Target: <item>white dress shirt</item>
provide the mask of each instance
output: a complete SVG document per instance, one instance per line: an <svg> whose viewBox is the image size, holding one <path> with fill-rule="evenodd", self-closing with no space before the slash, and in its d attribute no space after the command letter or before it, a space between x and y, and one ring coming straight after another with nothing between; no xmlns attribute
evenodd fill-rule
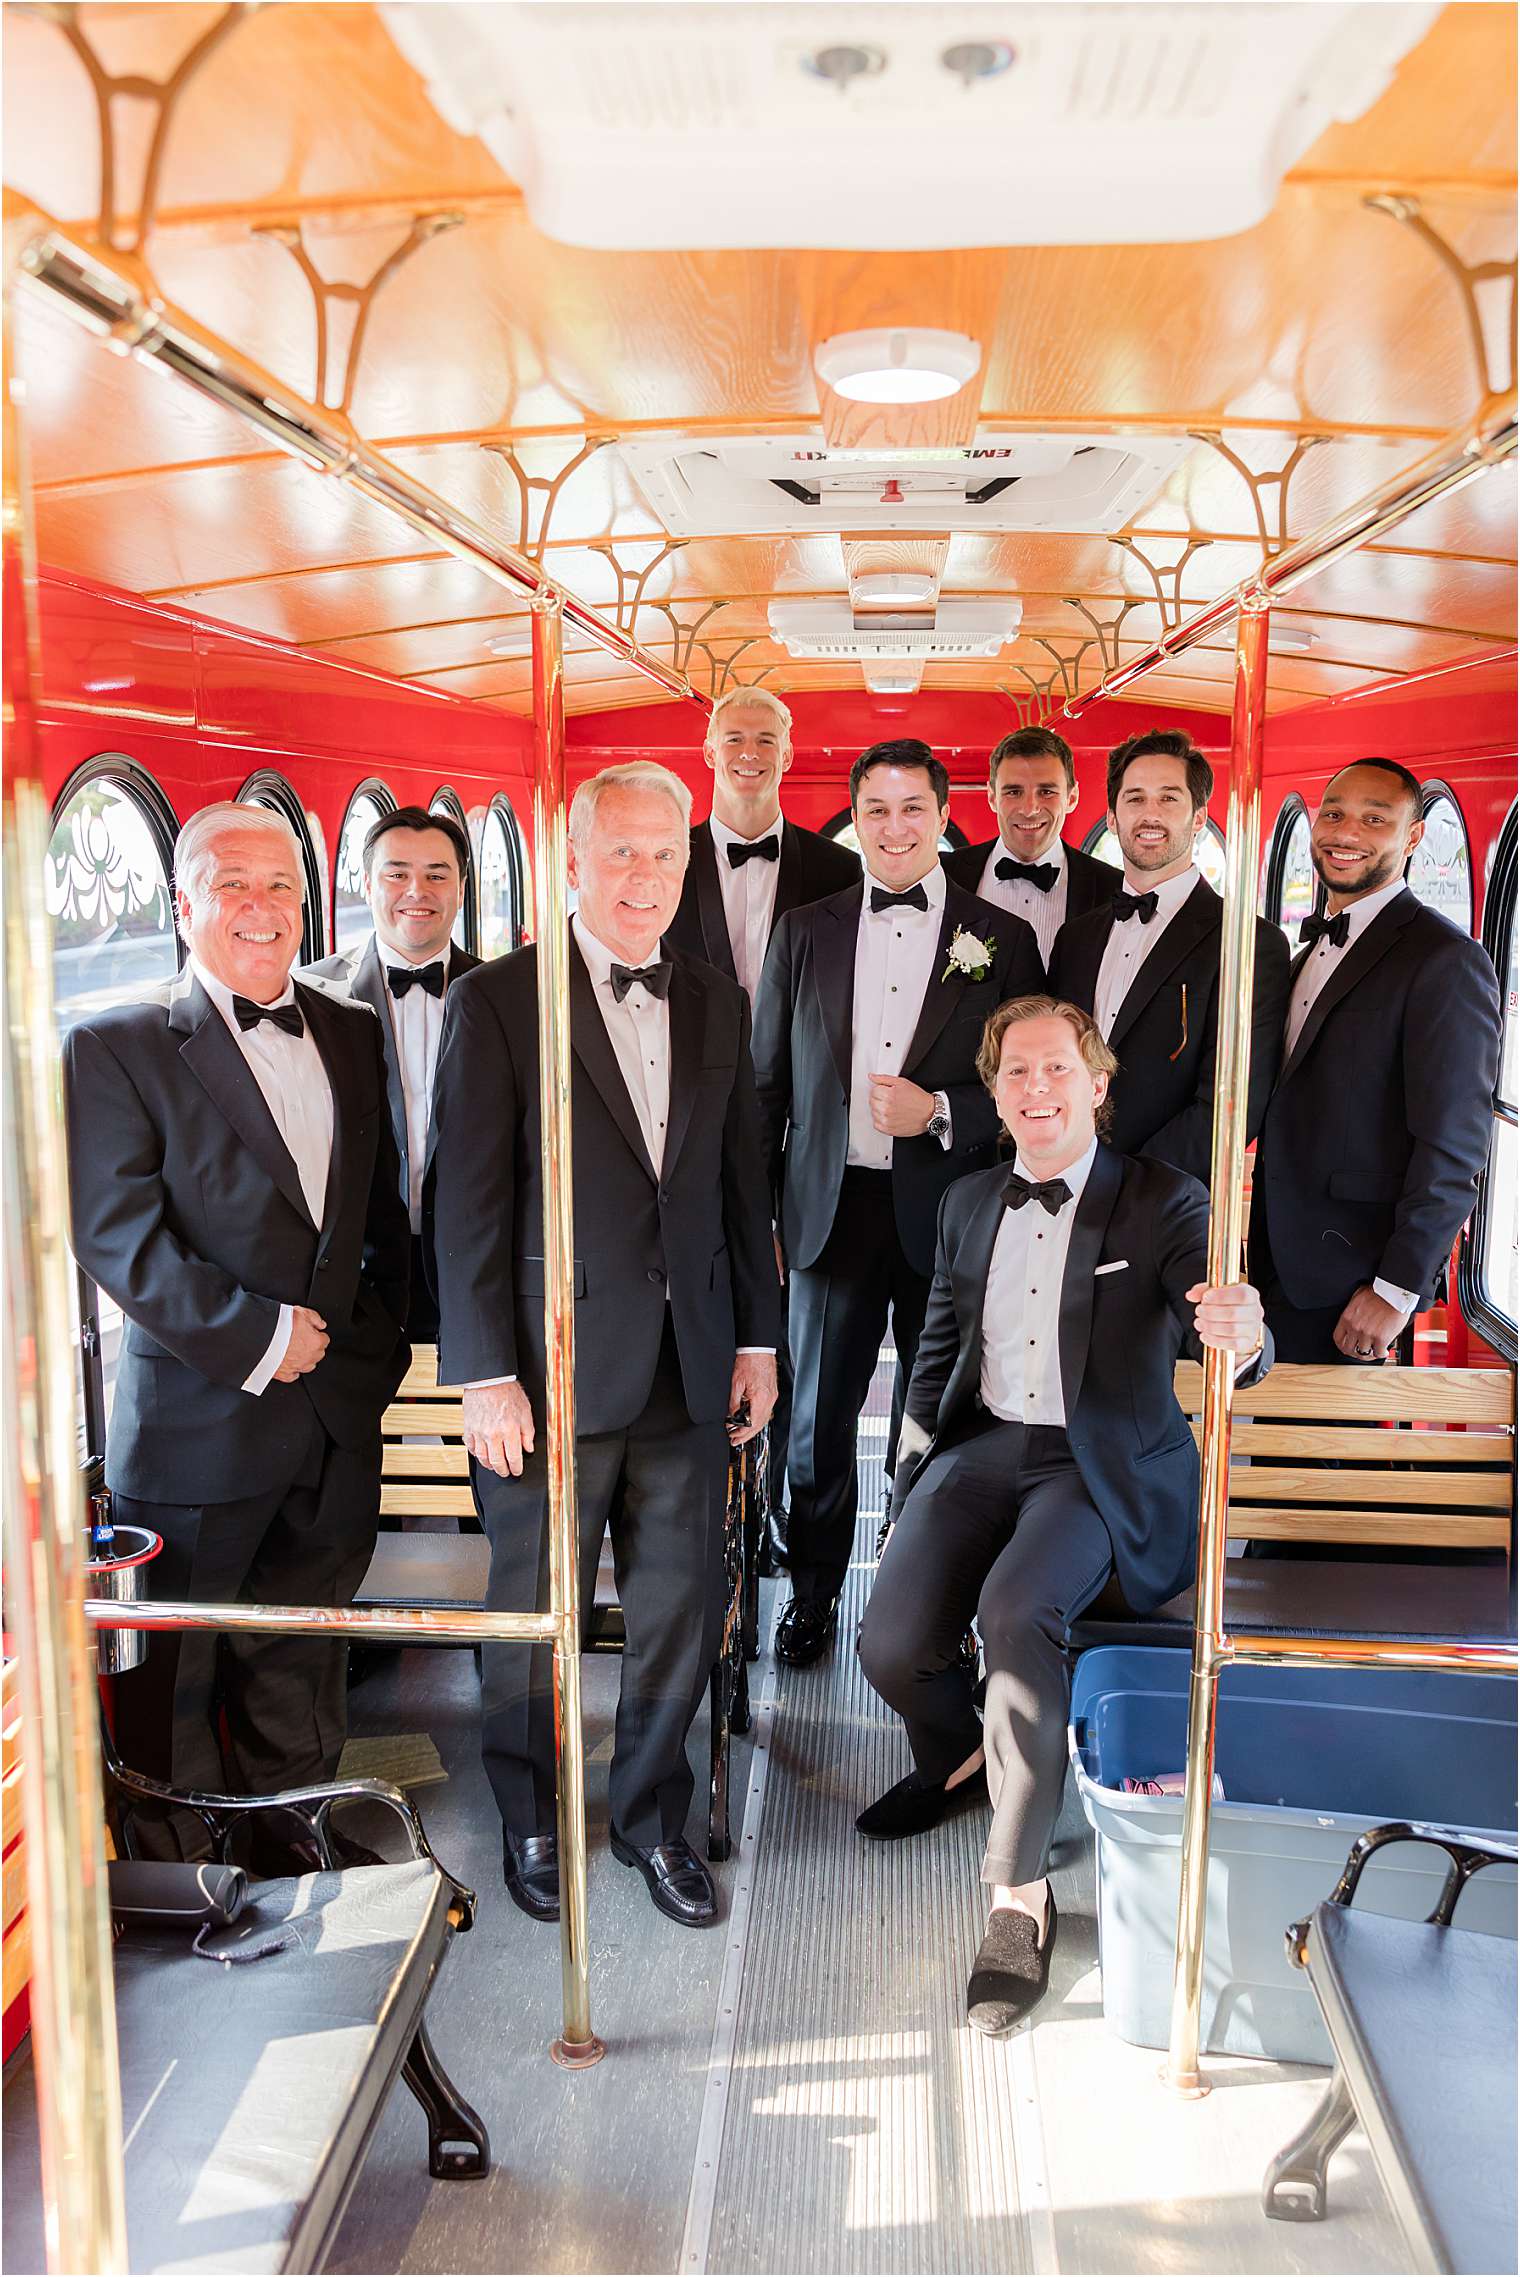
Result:
<svg viewBox="0 0 1520 2277"><path fill-rule="evenodd" d="M985 1293L980 1386L984 1404L1001 1419L1036 1426L1064 1427L1067 1419L1060 1370L1058 1329L1062 1288L1077 1203L1096 1159L1096 1139L1080 1159L1060 1173L1072 1196L1055 1215L1034 1199L1016 1211L1005 1207L994 1244ZM1039 1184L1043 1175L1032 1170L1019 1155L1014 1166L1018 1174Z"/></svg>
<svg viewBox="0 0 1520 2277"><path fill-rule="evenodd" d="M1148 923L1137 914L1113 923L1100 965L1095 991L1094 1018L1106 1042L1138 971L1158 943L1173 918L1202 881L1202 873L1190 863L1189 868L1154 888L1158 904ZM1123 890L1131 890L1126 877Z"/></svg>
<svg viewBox="0 0 1520 2277"><path fill-rule="evenodd" d="M1347 905L1348 931L1345 944L1338 946L1322 935L1303 960L1293 985L1284 1043L1284 1063L1291 1056L1312 1009L1339 962L1367 927L1405 889L1402 875L1390 884ZM1372 1286L1375 1294L1404 1315L1404 1325L1418 1306L1420 1294L1375 1277Z"/></svg>
<svg viewBox="0 0 1520 2277"><path fill-rule="evenodd" d="M981 898L1021 918L1034 929L1043 962L1048 967L1055 937L1065 919L1070 876L1064 845L1059 836L1033 866L1051 865L1059 872L1046 891L1022 879L1000 878L996 875L998 861L1017 859L998 838L990 849L975 893Z"/></svg>
<svg viewBox="0 0 1520 2277"><path fill-rule="evenodd" d="M444 1013L444 998L414 984L397 1000L390 988L391 969L442 961L447 985L451 944L446 944L441 958L410 960L376 940L375 947L385 981L386 997L401 1075L407 1137L408 1203L412 1232L420 1233L422 1191L436 1067Z"/></svg>
<svg viewBox="0 0 1520 2277"><path fill-rule="evenodd" d="M754 857L735 868L729 860L728 847L752 844L712 815L708 824L713 841L727 930L737 979L753 1003L770 937L778 884L782 821L779 811L773 825L756 835L759 839L774 838L777 843L777 860Z"/></svg>
<svg viewBox="0 0 1520 2277"><path fill-rule="evenodd" d="M926 910L899 907L872 913L871 890L880 883L866 867L855 957L847 1163L856 1168L891 1169L893 1137L876 1129L870 1113L870 1075L900 1075L927 992L938 980L936 968L946 889L945 873L937 862L921 882L927 901Z"/></svg>
<svg viewBox="0 0 1520 2277"><path fill-rule="evenodd" d="M307 1026L300 1038L289 1035L266 1020L244 1031L238 1024L233 1005L234 991L210 974L197 958L190 958L192 970L228 1028L255 1079L296 1168L306 1206L316 1228L323 1224L333 1139L334 1113L331 1085L320 1053ZM256 1397L267 1387L286 1351L293 1322L293 1306L281 1303L278 1325L264 1356L240 1388ZM270 1010L297 1001L290 981Z"/></svg>

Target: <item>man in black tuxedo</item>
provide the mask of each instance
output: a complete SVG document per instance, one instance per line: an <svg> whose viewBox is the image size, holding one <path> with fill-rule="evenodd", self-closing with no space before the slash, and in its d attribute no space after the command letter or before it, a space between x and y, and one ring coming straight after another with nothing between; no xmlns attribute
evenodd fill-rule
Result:
<svg viewBox="0 0 1520 2277"><path fill-rule="evenodd" d="M1122 887L1111 902L1063 925L1050 964L1050 992L1090 1013L1120 1062L1113 1089L1113 1145L1118 1152L1168 1161L1206 1184L1210 1173L1217 1042L1222 904L1193 861L1213 787L1212 768L1183 731L1162 729L1132 737L1110 754L1107 791L1109 818L1125 860ZM1257 919L1247 1128L1250 1139L1258 1132L1279 1063L1288 988L1288 951L1280 929Z"/></svg>
<svg viewBox="0 0 1520 2277"><path fill-rule="evenodd" d="M880 1840L920 1833L990 1791L993 1815L982 1871L992 1910L966 1993L969 2024L987 2034L1007 2033L1044 1993L1057 1923L1045 1866L1064 1781L1069 1690L1064 1631L1114 1572L1135 1611L1151 1609L1188 1582L1195 1557L1200 1462L1172 1383L1180 1350L1198 1358L1206 1344L1242 1356L1237 1381L1256 1382L1271 1362L1253 1287L1206 1287L1207 1195L1171 1165L1123 1156L1098 1143L1115 1057L1084 1012L1046 996L1002 1004L988 1022L979 1063L1017 1153L1011 1173L997 1166L952 1187L941 1208L933 1289L909 1388L890 1537L860 1633L860 1660L870 1683L905 1718L915 1769L857 1818L861 1833ZM975 1615L988 1669L984 1721L979 1727L960 1641Z"/></svg>
<svg viewBox="0 0 1520 2277"><path fill-rule="evenodd" d="M1305 920L1293 969L1282 1071L1257 1143L1250 1255L1281 1357L1304 1362L1382 1362L1415 1311L1431 1301L1456 1237L1472 1210L1490 1142L1501 1030L1498 978L1482 946L1421 902L1403 884L1405 865L1423 833L1421 784L1396 762L1371 758L1343 769L1327 786L1311 832L1311 858L1328 897L1327 914Z"/></svg>
<svg viewBox="0 0 1520 2277"><path fill-rule="evenodd" d="M790 910L846 888L859 876L859 862L849 848L782 817L780 783L792 764L792 723L789 708L766 689L739 687L718 699L704 739L704 756L714 778L710 819L691 832L690 860L678 909L665 937L666 946L705 960L741 983L753 1007L766 952L777 923ZM784 1502L792 1390L783 1283L777 1402L768 1433L771 1539L761 1544L762 1570L773 1572L785 1546Z"/></svg>
<svg viewBox="0 0 1520 2277"><path fill-rule="evenodd" d="M766 1425L774 1399L778 1288L755 1104L746 996L704 961L659 953L686 871L691 794L669 770L639 761L608 769L578 789L570 813L570 881L580 895L570 943L577 1448L582 1601L590 1607L602 1539L610 1525L626 1638L610 1785L613 1854L642 1873L657 1907L683 1925L715 1918L714 1884L682 1833L693 1788L685 1741L719 1646L722 1616L722 1538L728 1451ZM543 1133L540 1119L536 948L526 948L469 974L449 991L435 1102L441 1376L463 1386L464 1432L492 1550L487 1605L520 1611L548 1601L546 1454L536 1435L545 1400ZM510 1896L535 1919L559 1915L551 1650L503 1643L484 1648L483 1756L504 1825L504 1873Z"/></svg>
<svg viewBox="0 0 1520 2277"><path fill-rule="evenodd" d="M454 818L413 806L390 811L372 825L363 843L362 874L375 929L367 940L307 968L303 977L327 984L333 992L369 1004L379 1017L385 1050L389 1107L412 1234L411 1302L407 1330L412 1343L435 1343L439 1324L432 1250L433 1180L432 1098L447 986L481 962L451 939L469 867L469 840Z"/></svg>
<svg viewBox="0 0 1520 2277"><path fill-rule="evenodd" d="M1062 839L1062 825L1077 803L1079 792L1070 744L1049 728L1034 726L1013 731L997 744L990 756L988 802L998 822L998 835L990 841L944 853L942 860L948 875L969 892L1024 919L1033 929L1046 966L1063 923L1109 904L1122 882L1119 871Z"/></svg>
<svg viewBox="0 0 1520 2277"><path fill-rule="evenodd" d="M408 1230L386 1102L384 1047L374 1013L289 978L302 933L302 867L293 831L270 811L223 803L201 810L181 831L175 852L176 912L191 958L180 978L149 1001L112 1009L73 1027L63 1045L75 1256L127 1316L105 1459L117 1520L158 1531L165 1546L148 1570L153 1594L177 1600L345 1605L373 1554L380 1494L380 1418L407 1367ZM146 1664L118 1686L118 1740L128 1763L177 1786L264 1792L334 1777L345 1731L344 1651L326 1640L199 1633L154 1638ZM280 1872L316 1864L299 1842L261 1862ZM218 1711L225 1711L233 1761L225 1778L215 1734ZM142 1828L144 1848L171 1830Z"/></svg>
<svg viewBox="0 0 1520 2277"><path fill-rule="evenodd" d="M926 744L910 738L870 746L851 770L851 803L866 874L846 891L784 917L775 934L756 1005L755 1060L768 1167L788 1274L791 1358L795 1381L788 1550L794 1593L777 1628L777 1653L797 1666L818 1659L831 1640L854 1539L857 1497L855 1430L889 1317L904 1381L911 1369L932 1270L935 1214L946 1185L993 1159L997 1116L974 1070L983 1021L1001 998L1039 986L1042 965L1028 925L980 902L945 877L937 853L948 812L948 774Z"/></svg>

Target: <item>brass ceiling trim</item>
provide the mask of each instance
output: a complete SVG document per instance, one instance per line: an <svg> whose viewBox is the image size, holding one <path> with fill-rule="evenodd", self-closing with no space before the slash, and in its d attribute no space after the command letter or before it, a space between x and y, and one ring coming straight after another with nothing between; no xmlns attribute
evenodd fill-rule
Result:
<svg viewBox="0 0 1520 2277"><path fill-rule="evenodd" d="M328 280L319 270L307 246L300 225L266 224L251 233L268 239L289 253L308 287L313 305L315 328L315 400L324 408L349 416L373 305L386 285L423 245L463 223L463 213L448 209L411 215L404 239L378 263L365 284ZM348 316L348 336L343 355L342 387L334 393L328 383L337 345L339 312Z"/></svg>
<svg viewBox="0 0 1520 2277"><path fill-rule="evenodd" d="M1395 220L1417 238L1445 268L1461 298L1480 402L1514 389L1516 376L1514 343L1517 299L1517 259L1468 262L1425 217L1418 196L1387 193L1367 197L1363 202L1369 210ZM1505 320L1486 331L1478 297L1480 287L1508 284Z"/></svg>
<svg viewBox="0 0 1520 2277"><path fill-rule="evenodd" d="M1256 471L1224 440L1223 432L1213 428L1190 429L1191 439L1210 448L1237 473L1251 500L1263 562L1286 549L1290 541L1288 522L1291 481L1308 452L1324 443L1327 437L1312 431L1300 431L1293 439L1293 446L1279 469ZM1276 489L1275 528L1269 526L1265 492Z"/></svg>

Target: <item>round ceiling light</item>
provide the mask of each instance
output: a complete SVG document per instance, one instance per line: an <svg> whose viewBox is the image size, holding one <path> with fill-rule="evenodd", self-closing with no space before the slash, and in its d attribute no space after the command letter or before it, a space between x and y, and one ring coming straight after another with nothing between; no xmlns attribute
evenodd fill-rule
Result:
<svg viewBox="0 0 1520 2277"><path fill-rule="evenodd" d="M933 602L937 583L932 575L902 571L888 571L858 576L854 582L852 594L853 601L881 607L917 607Z"/></svg>
<svg viewBox="0 0 1520 2277"><path fill-rule="evenodd" d="M980 344L966 335L940 330L906 328L865 330L837 335L819 344L814 353L815 370L820 381L846 399L880 403L916 403L942 399L958 392L977 372L983 359Z"/></svg>

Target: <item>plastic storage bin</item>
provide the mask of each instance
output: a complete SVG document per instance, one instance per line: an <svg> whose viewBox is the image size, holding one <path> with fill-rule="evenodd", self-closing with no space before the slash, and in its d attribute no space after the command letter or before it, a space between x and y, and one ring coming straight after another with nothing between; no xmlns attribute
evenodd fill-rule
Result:
<svg viewBox="0 0 1520 2277"><path fill-rule="evenodd" d="M1356 1835L1375 1824L1406 1818L1513 1838L1515 1826L1516 1688L1509 1678L1461 1673L1236 1666L1221 1672L1216 1762L1227 1800L1213 1804L1201 2041L1212 2052L1328 2064L1331 2049L1306 1979L1287 1960L1283 1931L1330 1893ZM1097 1835L1100 1942L1105 2016L1121 2038L1160 2049L1168 2040L1181 1848L1182 1800L1123 1793L1123 1778L1152 1778L1184 1766L1190 1654L1156 1647L1102 1647L1083 1655L1075 1672L1069 1746L1083 1808ZM1433 1851L1402 1844L1372 1863L1359 1886L1357 1904L1404 1918L1424 1917L1436 1902L1446 1861ZM1462 1927L1515 1938L1516 1890L1512 1868L1489 1868L1464 1894L1457 1918Z"/></svg>

